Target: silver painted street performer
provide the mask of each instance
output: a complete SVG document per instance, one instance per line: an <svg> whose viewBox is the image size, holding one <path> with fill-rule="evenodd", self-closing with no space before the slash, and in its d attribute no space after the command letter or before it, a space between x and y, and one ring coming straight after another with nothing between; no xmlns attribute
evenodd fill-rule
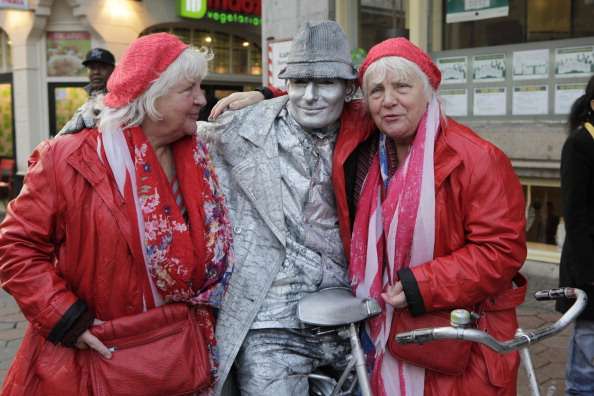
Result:
<svg viewBox="0 0 594 396"><path fill-rule="evenodd" d="M296 311L298 301L309 293L331 286L349 286L346 261L340 236L331 177L332 154L340 124L339 120L345 102L351 96L357 76L351 62L350 48L345 34L335 22L326 21L319 23L307 23L295 36L287 66L278 76L288 80L288 96L266 101L236 112L226 112L215 124L199 123L199 132L210 139L210 153L226 197L234 230L234 247L237 258L236 267L218 317L216 332L220 355L218 393L230 375L233 366L242 395L308 395L308 375L319 366L344 360L349 348L348 342L335 335L315 336L298 321Z"/></svg>

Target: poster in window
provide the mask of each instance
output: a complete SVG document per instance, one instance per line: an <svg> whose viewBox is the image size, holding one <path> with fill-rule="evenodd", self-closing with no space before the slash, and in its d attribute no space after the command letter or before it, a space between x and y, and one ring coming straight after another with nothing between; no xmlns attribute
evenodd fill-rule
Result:
<svg viewBox="0 0 594 396"><path fill-rule="evenodd" d="M81 87L57 87L54 92L55 104L55 132L60 131L64 125L68 122L79 107L83 105L87 101L88 97L87 92Z"/></svg>
<svg viewBox="0 0 594 396"><path fill-rule="evenodd" d="M475 116L489 116L506 115L506 87L491 87L489 88L474 88L474 95L473 112Z"/></svg>
<svg viewBox="0 0 594 396"><path fill-rule="evenodd" d="M467 77L467 57L450 57L448 58L443 58L437 59L437 65L441 72L442 76L442 84L466 83Z"/></svg>
<svg viewBox="0 0 594 396"><path fill-rule="evenodd" d="M473 57L473 81L478 82L489 82L504 81L506 76L505 54L489 54L487 55L478 55Z"/></svg>
<svg viewBox="0 0 594 396"><path fill-rule="evenodd" d="M453 23L478 20L507 16L509 13L509 0L447 0L446 11L446 23Z"/></svg>
<svg viewBox="0 0 594 396"><path fill-rule="evenodd" d="M468 95L466 89L450 89L446 90L443 90L439 93L443 101L446 115L454 117L459 116L468 116L468 107L467 103Z"/></svg>
<svg viewBox="0 0 594 396"><path fill-rule="evenodd" d="M549 53L549 49L538 49L540 50L518 51L513 53L513 80L544 79L548 78Z"/></svg>
<svg viewBox="0 0 594 396"><path fill-rule="evenodd" d="M555 101L554 110L555 114L569 114L572 105L578 98L584 94L585 84L583 83L571 83L567 84L556 84L555 88L555 92L554 103Z"/></svg>
<svg viewBox="0 0 594 396"><path fill-rule="evenodd" d="M89 32L47 32L47 75L51 77L67 77L86 76L86 71L82 63L86 54L91 48L91 38Z"/></svg>
<svg viewBox="0 0 594 396"><path fill-rule="evenodd" d="M277 78L279 73L286 65L287 59L289 55L292 41L290 40L286 40L282 41L268 42L268 82L269 84L281 89L285 89L286 85L285 80Z"/></svg>
<svg viewBox="0 0 594 396"><path fill-rule="evenodd" d="M555 52L555 73L556 77L587 77L594 73L594 46L586 46L584 47L558 48Z"/></svg>
<svg viewBox="0 0 594 396"><path fill-rule="evenodd" d="M512 97L512 114L517 115L540 115L548 113L548 87L545 85L531 85L529 86L514 86Z"/></svg>
<svg viewBox="0 0 594 396"><path fill-rule="evenodd" d="M3 8L26 9L30 8L29 7L28 0L0 0L0 9Z"/></svg>

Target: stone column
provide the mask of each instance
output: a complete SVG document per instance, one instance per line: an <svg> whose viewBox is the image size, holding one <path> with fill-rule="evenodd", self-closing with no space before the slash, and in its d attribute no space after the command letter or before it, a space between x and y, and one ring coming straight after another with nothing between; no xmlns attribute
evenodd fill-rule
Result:
<svg viewBox="0 0 594 396"><path fill-rule="evenodd" d="M44 104L47 98L39 91L44 82L40 67L40 40L43 33L49 12L49 8L40 4L35 11L29 10L0 10L0 24L6 32L11 41L14 100L15 137L17 168L17 174L22 177L27 171L27 160L31 152L41 140L47 137L47 125L44 125L42 115L45 108Z"/></svg>
<svg viewBox="0 0 594 396"><path fill-rule="evenodd" d="M406 15L407 27L409 30L409 35L411 42L427 52L428 38L428 25L429 21L428 10L429 10L428 3L429 0L409 0L407 3Z"/></svg>
<svg viewBox="0 0 594 396"><path fill-rule="evenodd" d="M352 50L359 46L358 40L359 22L358 14L359 2L356 0L341 0L336 2L335 6L336 18L336 22L339 23L346 34Z"/></svg>

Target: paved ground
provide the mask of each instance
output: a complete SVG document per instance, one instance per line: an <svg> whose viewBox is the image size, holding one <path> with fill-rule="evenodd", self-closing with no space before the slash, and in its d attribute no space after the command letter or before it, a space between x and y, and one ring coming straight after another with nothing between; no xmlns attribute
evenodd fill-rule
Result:
<svg viewBox="0 0 594 396"><path fill-rule="evenodd" d="M538 378L544 396L549 386L554 385L557 389L557 395L562 395L564 366L566 357L566 347L570 330L566 331L560 335L546 340L532 347L532 355ZM4 291L0 289L0 384L3 379L20 342L27 323L13 299ZM530 293L525 304L519 310L519 318L521 327L525 329L534 328L556 320L559 316L553 309L553 304L549 302L542 303L534 301ZM556 281L550 278L529 276L530 291L556 287ZM519 396L530 396L525 374L521 370L518 391Z"/></svg>

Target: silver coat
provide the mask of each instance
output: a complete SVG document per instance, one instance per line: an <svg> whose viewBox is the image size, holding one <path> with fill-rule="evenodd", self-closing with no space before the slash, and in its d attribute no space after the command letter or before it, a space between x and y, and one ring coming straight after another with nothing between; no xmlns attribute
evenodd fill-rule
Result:
<svg viewBox="0 0 594 396"><path fill-rule="evenodd" d="M246 335L285 259L287 230L282 203L281 178L277 137L271 125L288 100L285 96L263 102L240 111L224 113L216 123L198 123L198 132L208 142L210 154L226 197L226 203L229 209L234 232L234 248L236 263L229 287L217 319L216 333L219 355L219 379L214 393L219 394Z"/></svg>

